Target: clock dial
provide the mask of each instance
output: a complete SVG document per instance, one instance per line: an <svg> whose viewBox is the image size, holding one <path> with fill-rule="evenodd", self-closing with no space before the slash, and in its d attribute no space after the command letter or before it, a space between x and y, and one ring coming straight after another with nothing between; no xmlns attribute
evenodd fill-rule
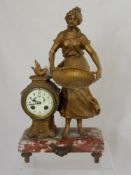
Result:
<svg viewBox="0 0 131 175"><path fill-rule="evenodd" d="M40 118L47 117L49 113L53 110L54 106L54 98L52 94L47 90L43 88L36 88L30 92L27 96L26 101L26 106L29 112Z"/></svg>

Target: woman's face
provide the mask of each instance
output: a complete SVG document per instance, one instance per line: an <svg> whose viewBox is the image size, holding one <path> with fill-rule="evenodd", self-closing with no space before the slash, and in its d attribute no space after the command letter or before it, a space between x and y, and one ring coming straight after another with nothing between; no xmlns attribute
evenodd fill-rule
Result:
<svg viewBox="0 0 131 175"><path fill-rule="evenodd" d="M76 27L78 25L78 21L75 15L72 15L68 17L67 22L68 26L71 27Z"/></svg>

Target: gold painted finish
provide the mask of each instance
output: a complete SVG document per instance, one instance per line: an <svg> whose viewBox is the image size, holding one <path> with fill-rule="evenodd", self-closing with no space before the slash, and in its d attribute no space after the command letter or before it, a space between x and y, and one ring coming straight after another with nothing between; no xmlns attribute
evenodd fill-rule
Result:
<svg viewBox="0 0 131 175"><path fill-rule="evenodd" d="M59 91L60 91L55 84L51 81L49 76L47 72L49 70L45 68L43 69L41 68L38 62L35 62L36 65L35 66L34 71L36 75L30 77L32 81L22 92L21 95L21 104L23 109L28 116L32 119L32 123L30 127L27 132L28 136L31 138L35 139L49 137L54 137L56 134L56 129L57 129L54 122L54 112L58 109L59 101ZM53 107L51 111L45 116L43 116L41 117L34 114L29 111L26 105L26 99L29 93L35 89L39 89L40 88L45 89L49 91L53 99Z"/></svg>
<svg viewBox="0 0 131 175"><path fill-rule="evenodd" d="M95 77L93 72L82 70L83 69L73 68L64 67L62 68L57 68L53 70L52 75L52 76L56 83L63 87L64 88L76 89L81 88L87 87L92 84L95 80Z"/></svg>
<svg viewBox="0 0 131 175"><path fill-rule="evenodd" d="M85 134L82 130L82 119L92 117L100 113L100 107L98 101L94 98L89 89L89 85L90 85L97 80L101 78L102 70L100 63L99 58L95 51L91 45L90 41L81 31L77 26L81 24L82 18L81 10L79 7L75 7L66 14L65 19L67 23L67 29L59 33L54 41L54 43L49 53L50 71L53 78L55 82L62 86L62 90L60 96L60 102L59 111L62 116L66 118L66 123L64 132L64 136L68 135L69 130L70 126L70 122L72 118L77 119L78 124L80 133ZM97 69L95 72L92 72L88 63L84 55L84 50L89 54ZM60 47L63 54L63 59L57 67L55 67L55 54Z"/></svg>

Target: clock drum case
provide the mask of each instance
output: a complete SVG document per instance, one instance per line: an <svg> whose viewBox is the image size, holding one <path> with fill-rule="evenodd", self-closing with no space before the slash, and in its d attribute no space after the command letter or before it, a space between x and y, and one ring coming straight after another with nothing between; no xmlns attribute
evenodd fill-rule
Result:
<svg viewBox="0 0 131 175"><path fill-rule="evenodd" d="M30 79L33 81L22 91L21 96L21 103L22 107L25 112L32 120L32 124L30 128L28 130L28 136L32 138L38 138L51 137L55 136L56 132L56 127L54 123L54 113L57 109L59 104L59 88L51 81L49 76L46 74L44 75L35 75L30 77Z"/></svg>

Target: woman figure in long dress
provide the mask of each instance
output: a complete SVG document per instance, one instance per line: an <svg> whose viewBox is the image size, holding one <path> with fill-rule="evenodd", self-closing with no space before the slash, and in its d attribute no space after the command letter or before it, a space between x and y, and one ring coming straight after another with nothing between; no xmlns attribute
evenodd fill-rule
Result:
<svg viewBox="0 0 131 175"><path fill-rule="evenodd" d="M75 7L70 11L66 14L65 19L67 23L67 29L59 33L57 37L54 41L54 43L49 53L50 69L51 73L53 71L54 67L54 63L55 55L56 51L60 48L62 49L63 57L64 57L63 61L57 66L60 67L77 68L83 70L90 71L90 68L84 56L84 50L89 54L95 64L97 68L96 75L96 79L98 80L101 76L101 67L98 56L92 47L89 40L87 38L80 30L77 26L82 23L82 17L81 10L79 7ZM100 107L97 101L92 95L88 87L84 87L86 88L74 89L66 88L62 88L60 105L59 110L62 116L65 117L66 121L64 132L64 136L66 136L69 132L70 125L71 119L75 119L77 120L78 130L81 135L84 135L85 133L84 129L82 127L82 119L87 118L89 118L99 114L100 112Z"/></svg>

